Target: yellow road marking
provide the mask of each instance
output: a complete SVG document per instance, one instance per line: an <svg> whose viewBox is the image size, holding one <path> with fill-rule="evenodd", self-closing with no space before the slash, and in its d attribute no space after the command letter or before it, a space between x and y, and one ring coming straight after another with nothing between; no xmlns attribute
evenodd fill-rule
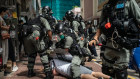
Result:
<svg viewBox="0 0 140 79"><path fill-rule="evenodd" d="M96 59L92 59L94 61L98 61Z"/></svg>
<svg viewBox="0 0 140 79"><path fill-rule="evenodd" d="M137 79L132 77L133 76L128 75L128 78L133 79Z"/></svg>

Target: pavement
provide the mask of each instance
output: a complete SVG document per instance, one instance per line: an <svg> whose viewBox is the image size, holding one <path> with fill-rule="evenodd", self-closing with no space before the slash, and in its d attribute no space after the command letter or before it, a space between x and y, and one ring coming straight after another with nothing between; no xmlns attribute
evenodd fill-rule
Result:
<svg viewBox="0 0 140 79"><path fill-rule="evenodd" d="M36 75L35 77L29 78L27 76L27 66L28 62L27 64L27 58L23 58L22 60L24 61L17 62L18 67L19 67L18 71L10 73L9 75L3 77L2 79L42 79L46 76L45 75L43 72L43 68L42 64L40 60L40 58L41 57L37 56L35 66L34 68ZM101 72L101 66L102 62L98 60L100 60L100 50L99 49L101 48L97 47L96 46L98 57L97 58L92 60L92 62L86 62L86 66L91 67L92 67L92 69L96 72ZM128 74L129 72L128 79L140 79L138 73L137 74L134 70L128 69ZM68 79L62 76L55 76L54 79Z"/></svg>
<svg viewBox="0 0 140 79"><path fill-rule="evenodd" d="M34 70L36 74L36 76L31 78L28 78L27 75L27 66L28 62L27 64L27 58L24 58L23 61L17 62L18 67L19 67L18 71L14 72L11 73L6 76L5 76L1 79L42 79L46 76L45 75L43 72L43 68L42 64L40 60L40 58L41 57L37 56L35 65ZM93 62L86 62L86 66L91 67L93 67L91 68L95 71L101 72L101 68L102 67L98 66L99 65ZM55 76L54 79L68 79L62 76Z"/></svg>

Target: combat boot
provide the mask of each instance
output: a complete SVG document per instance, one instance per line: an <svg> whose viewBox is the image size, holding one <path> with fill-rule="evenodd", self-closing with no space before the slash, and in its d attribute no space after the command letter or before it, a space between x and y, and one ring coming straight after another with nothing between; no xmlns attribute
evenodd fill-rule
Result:
<svg viewBox="0 0 140 79"><path fill-rule="evenodd" d="M29 69L28 72L28 77L32 77L36 75L36 73L34 73L33 69Z"/></svg>
<svg viewBox="0 0 140 79"><path fill-rule="evenodd" d="M54 77L52 73L51 72L47 72L46 75L45 79L53 79Z"/></svg>

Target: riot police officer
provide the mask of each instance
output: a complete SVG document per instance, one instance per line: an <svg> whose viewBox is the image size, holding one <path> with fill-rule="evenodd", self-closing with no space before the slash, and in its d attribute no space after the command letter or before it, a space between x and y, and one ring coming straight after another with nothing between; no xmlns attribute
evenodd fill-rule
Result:
<svg viewBox="0 0 140 79"><path fill-rule="evenodd" d="M44 6L42 10L42 14L46 16L43 17L48 20L46 21L50 22L49 23L51 27L52 31L53 32L55 28L55 26L57 23L57 21L55 17L51 15L53 14L52 9L48 6Z"/></svg>
<svg viewBox="0 0 140 79"><path fill-rule="evenodd" d="M78 28L78 33L77 31L79 38L81 38L79 41L80 46L83 48L85 44L87 39L86 40L87 35L86 37L85 25L83 21L82 23L82 16L79 14L78 13L75 17L75 18L74 22L78 22L79 26L77 26Z"/></svg>
<svg viewBox="0 0 140 79"><path fill-rule="evenodd" d="M65 25L64 23L58 23L56 26L55 30L55 34L56 32L60 38L59 42L57 43L56 44L56 48L60 48L64 49L70 53L70 55L71 53L73 57L71 62L72 64L71 63L72 77L75 79L80 79L80 70L79 70L82 59L82 54L81 54L79 50L78 52L77 46L80 48L81 47L76 44L79 42L76 40L76 35L75 37L76 32L72 30L68 31L70 30Z"/></svg>
<svg viewBox="0 0 140 79"><path fill-rule="evenodd" d="M85 22L84 24L83 19L81 15L79 14L78 13L75 17L75 19L80 25L78 27L78 34L81 35L85 33Z"/></svg>
<svg viewBox="0 0 140 79"><path fill-rule="evenodd" d="M65 14L66 19L69 21L69 26L76 32L77 32L78 35L78 27L81 25L75 20L74 16L75 17L74 13L70 10L68 10Z"/></svg>
<svg viewBox="0 0 140 79"><path fill-rule="evenodd" d="M77 14L75 18L75 19L80 25L78 28L78 34L81 39L80 39L78 43L80 46L82 48L86 50L87 50L87 51L89 54L88 58L89 56L89 60L87 61L92 61L90 60L94 57L91 56L91 52L92 54L96 53L96 51L94 45L92 46L90 46L86 43L88 43L89 38L86 27L85 26L84 20L83 19L81 15L79 14ZM96 55L97 57L97 54Z"/></svg>
<svg viewBox="0 0 140 79"><path fill-rule="evenodd" d="M103 59L102 60L103 64L102 68L102 72L109 75L117 78L118 79L127 79L127 69L130 57L130 50L136 46L135 44L136 43L132 41L132 38L136 38L138 33L139 33L138 26L140 23L140 10L135 0L109 0L107 4L104 5L102 12L100 24L95 36L94 36L93 40L88 44L92 45L93 43L96 45L98 41L98 39L102 32L106 37L106 46L104 54L102 55ZM111 48L109 47L113 47L113 49Z"/></svg>
<svg viewBox="0 0 140 79"><path fill-rule="evenodd" d="M39 53L41 61L42 62L44 67L44 71L46 75L46 78L48 79L52 79L53 77L52 75L50 66L48 56L49 58L49 54L46 51L48 47L48 45L47 47L48 43L46 43L44 39L48 36L49 41L51 44L52 36L51 28L48 22L44 17L45 17L45 14L43 18L42 16L40 16L29 22L27 26L26 24L27 27L23 26L24 42L25 51L28 53L28 77L32 77L36 75L35 74L33 70L35 62L35 59L37 55L37 53Z"/></svg>

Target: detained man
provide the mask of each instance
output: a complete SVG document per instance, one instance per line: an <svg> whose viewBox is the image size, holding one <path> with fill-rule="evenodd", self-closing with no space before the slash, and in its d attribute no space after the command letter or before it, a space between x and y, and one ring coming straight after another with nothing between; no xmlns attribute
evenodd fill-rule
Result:
<svg viewBox="0 0 140 79"><path fill-rule="evenodd" d="M53 69L53 75L59 75L59 74L68 78L72 78L71 69L70 67L72 66L70 66L71 64L71 63L61 60L57 59L53 59L51 62ZM113 78L100 72L95 72L83 66L80 66L80 69L81 79L111 79Z"/></svg>

